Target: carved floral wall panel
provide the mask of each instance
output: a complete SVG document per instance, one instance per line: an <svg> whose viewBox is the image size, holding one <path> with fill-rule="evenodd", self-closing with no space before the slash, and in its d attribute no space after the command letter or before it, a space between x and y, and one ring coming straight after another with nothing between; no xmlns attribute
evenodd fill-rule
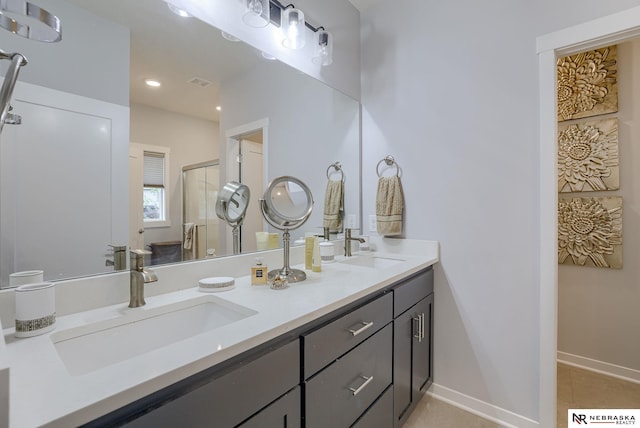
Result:
<svg viewBox="0 0 640 428"><path fill-rule="evenodd" d="M557 62L558 96L558 120L562 121L599 115L618 111L618 93L616 76L617 70L617 47L613 45L608 47L580 53L575 55L559 58Z"/></svg>
<svg viewBox="0 0 640 428"><path fill-rule="evenodd" d="M569 198L563 197L559 199L558 216L558 260L560 264L570 264L582 266L590 266L610 268L622 268L622 197L586 198Z"/></svg>
<svg viewBox="0 0 640 428"><path fill-rule="evenodd" d="M618 120L614 118L600 121L569 124L559 124L558 131L558 192L573 192L616 190L620 188L619 176Z"/></svg>

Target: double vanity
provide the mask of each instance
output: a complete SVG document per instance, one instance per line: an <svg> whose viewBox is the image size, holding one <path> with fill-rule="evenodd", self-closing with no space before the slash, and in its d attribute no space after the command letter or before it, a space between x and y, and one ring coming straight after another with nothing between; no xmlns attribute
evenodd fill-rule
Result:
<svg viewBox="0 0 640 428"><path fill-rule="evenodd" d="M129 272L61 282L56 285L58 318L54 332L27 339L16 339L6 314L11 308L12 290L0 292L4 347L0 345L0 388L9 388L10 410L7 426L124 426L317 427L400 427L431 382L433 343L433 264L439 260L438 242L380 238L372 240L373 252L338 257L336 262L322 265L322 272L307 272L307 279L282 290L250 285L249 273L253 258L252 254L154 268L159 281L145 285L146 305L138 308L127 307ZM197 286L200 277L234 276L236 288L220 293L202 293ZM275 267L282 263L282 251L275 250L263 253L267 265ZM304 247L292 247L291 263L298 266L304 259ZM1 372L3 363L9 367L10 383L3 386Z"/></svg>

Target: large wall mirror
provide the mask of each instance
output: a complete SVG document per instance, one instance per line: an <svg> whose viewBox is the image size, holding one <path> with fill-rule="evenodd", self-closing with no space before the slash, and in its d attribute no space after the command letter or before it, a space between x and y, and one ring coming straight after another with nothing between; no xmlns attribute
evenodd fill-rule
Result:
<svg viewBox="0 0 640 428"><path fill-rule="evenodd" d="M225 38L221 31L194 18L183 18L171 12L163 0L41 0L37 3L61 18L63 37L59 43L39 43L0 30L0 50L25 54L29 62L21 71L12 100L13 112L22 116L22 125L6 125L0 138L0 216L2 237L0 249L0 287L7 287L12 272L42 269L46 280L57 280L110 272L123 267L113 263L113 245L154 250L147 263L167 263L233 254L231 229L215 215L216 196L227 181L238 181L250 187L252 197L241 233L241 252L257 251L256 232L275 232L261 218L257 198L275 176L294 176L308 184L318 205L311 217L291 238L322 231L322 204L327 183L327 167L339 160L345 175L345 213L360 217L359 102L282 63L268 59L252 46ZM159 88L145 85L146 78L160 81ZM191 232L189 243L185 249L185 229ZM7 65L0 63L3 76Z"/></svg>

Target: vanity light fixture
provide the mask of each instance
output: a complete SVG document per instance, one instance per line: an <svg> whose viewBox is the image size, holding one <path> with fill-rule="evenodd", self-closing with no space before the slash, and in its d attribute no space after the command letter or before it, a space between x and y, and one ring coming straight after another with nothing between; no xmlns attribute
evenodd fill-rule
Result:
<svg viewBox="0 0 640 428"><path fill-rule="evenodd" d="M159 87L161 86L161 82L157 80L153 79L145 79L145 81L144 81L147 86L154 87Z"/></svg>
<svg viewBox="0 0 640 428"><path fill-rule="evenodd" d="M333 36L321 26L315 27L306 22L304 12L296 8L294 4L285 5L278 0L242 0L245 5L245 13L242 20L248 25L255 27L263 27L270 23L280 28L283 36L283 45L287 48L296 50L304 48L306 41L306 27L314 32L314 54L312 61L323 66L330 65L333 61ZM271 55L262 51L262 57L271 60L277 59Z"/></svg>
<svg viewBox="0 0 640 428"><path fill-rule="evenodd" d="M333 47L333 37L331 33L327 31L322 27L319 27L316 32L314 36L314 45L315 53L312 62L323 66L327 66L333 63L333 59L332 55Z"/></svg>
<svg viewBox="0 0 640 428"><path fill-rule="evenodd" d="M306 42L305 33L305 22L304 13L300 10L293 7L288 7L282 12L281 29L284 37L283 44L285 47L296 50L304 47Z"/></svg>
<svg viewBox="0 0 640 428"><path fill-rule="evenodd" d="M243 0L245 3L245 12L242 18L244 23L255 28L262 28L267 26L270 22L270 0Z"/></svg>

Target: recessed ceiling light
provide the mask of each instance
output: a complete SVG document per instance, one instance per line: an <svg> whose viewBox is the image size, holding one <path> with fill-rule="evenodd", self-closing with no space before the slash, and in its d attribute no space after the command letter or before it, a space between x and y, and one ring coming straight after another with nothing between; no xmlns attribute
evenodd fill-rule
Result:
<svg viewBox="0 0 640 428"><path fill-rule="evenodd" d="M261 55L264 59L270 60L272 61L277 59L276 57L267 53L263 51L262 50Z"/></svg>
<svg viewBox="0 0 640 428"><path fill-rule="evenodd" d="M219 111L223 110L222 109L221 106L216 106L216 110Z"/></svg>
<svg viewBox="0 0 640 428"><path fill-rule="evenodd" d="M184 10L179 8L173 4L168 2L167 1L167 5L170 10L175 14L181 17L187 18L192 16L189 13Z"/></svg>
<svg viewBox="0 0 640 428"><path fill-rule="evenodd" d="M157 80L153 79L147 79L143 82L145 82L145 84L151 87L157 87L161 86L161 82Z"/></svg>

